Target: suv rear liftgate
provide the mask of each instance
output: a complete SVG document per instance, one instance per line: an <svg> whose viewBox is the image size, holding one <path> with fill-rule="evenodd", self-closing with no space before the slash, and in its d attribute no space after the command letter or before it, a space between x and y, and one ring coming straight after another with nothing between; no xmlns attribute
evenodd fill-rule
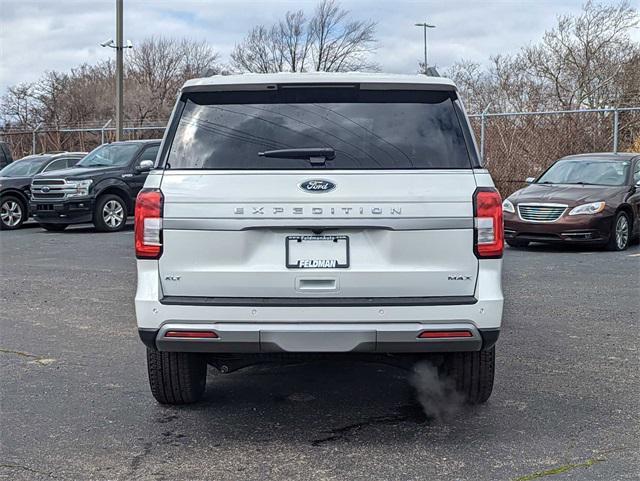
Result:
<svg viewBox="0 0 640 481"><path fill-rule="evenodd" d="M199 85L184 89L173 116L159 161L164 169L151 174L139 198L136 216L136 244L139 260L139 286L136 301L138 323L155 367L167 355L179 353L189 366L267 352L306 353L458 353L439 356L443 370L452 375L460 366L460 358L471 354L487 358L493 380L493 346L498 334L502 309L500 278L502 246L501 202L486 171L480 170L474 143L462 108L452 85L443 80L439 86L418 84L393 87L362 83L320 84L261 84L222 92ZM475 383L474 403L487 399L492 387L479 389ZM179 399L162 394L161 403Z"/></svg>

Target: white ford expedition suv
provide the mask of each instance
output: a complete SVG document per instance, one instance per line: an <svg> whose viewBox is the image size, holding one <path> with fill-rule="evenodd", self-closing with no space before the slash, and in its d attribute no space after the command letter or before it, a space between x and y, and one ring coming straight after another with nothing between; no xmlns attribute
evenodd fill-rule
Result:
<svg viewBox="0 0 640 481"><path fill-rule="evenodd" d="M152 395L162 404L195 403L204 393L208 363L224 372L260 362L311 357L372 360L390 363L430 359L470 403L486 402L492 392L496 343L501 323L503 300L501 281L503 226L501 200L487 171L482 167L468 120L453 83L444 78L421 76L312 73L222 76L188 81L182 88L154 168L137 200L135 216L135 244L138 272L136 311L139 334L146 347Z"/></svg>

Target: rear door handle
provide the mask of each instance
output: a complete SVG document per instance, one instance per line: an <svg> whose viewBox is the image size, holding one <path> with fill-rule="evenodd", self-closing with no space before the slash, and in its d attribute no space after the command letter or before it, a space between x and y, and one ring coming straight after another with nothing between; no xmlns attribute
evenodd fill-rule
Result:
<svg viewBox="0 0 640 481"><path fill-rule="evenodd" d="M296 289L302 291L333 291L337 290L338 284L337 280L334 278L298 278L296 282Z"/></svg>

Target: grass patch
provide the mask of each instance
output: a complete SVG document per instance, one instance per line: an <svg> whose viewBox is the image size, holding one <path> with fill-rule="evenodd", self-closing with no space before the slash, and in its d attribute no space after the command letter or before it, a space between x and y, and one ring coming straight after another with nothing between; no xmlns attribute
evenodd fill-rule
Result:
<svg viewBox="0 0 640 481"><path fill-rule="evenodd" d="M578 468L587 468L605 460L602 458L592 458L582 463L574 464L568 464L564 465L544 471L540 471L527 475L516 478L514 481L530 481L538 479L546 476L550 476L560 474Z"/></svg>

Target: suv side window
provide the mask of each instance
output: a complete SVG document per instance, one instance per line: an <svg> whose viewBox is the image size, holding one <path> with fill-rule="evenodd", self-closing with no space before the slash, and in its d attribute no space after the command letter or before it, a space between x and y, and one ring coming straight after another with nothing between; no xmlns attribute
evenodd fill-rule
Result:
<svg viewBox="0 0 640 481"><path fill-rule="evenodd" d="M640 160L637 160L635 166L633 174L633 184L635 185L639 183L640 181Z"/></svg>
<svg viewBox="0 0 640 481"><path fill-rule="evenodd" d="M159 149L159 145L156 145L145 148L145 149L140 157L139 161L137 162L139 163L144 160L150 160L154 162L155 162Z"/></svg>
<svg viewBox="0 0 640 481"><path fill-rule="evenodd" d="M48 164L43 171L44 172L48 172L62 169L67 168L69 159L65 158L61 158L63 159L58 159Z"/></svg>

